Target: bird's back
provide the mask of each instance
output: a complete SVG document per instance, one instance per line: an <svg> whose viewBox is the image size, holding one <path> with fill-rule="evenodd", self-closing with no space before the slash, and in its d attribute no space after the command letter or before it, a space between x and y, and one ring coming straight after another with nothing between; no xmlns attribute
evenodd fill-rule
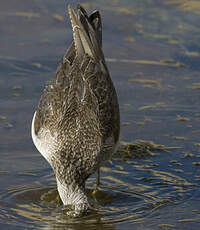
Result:
<svg viewBox="0 0 200 230"><path fill-rule="evenodd" d="M55 148L84 148L87 152L87 148L102 152L99 165L110 157L114 149L119 137L119 110L116 92L111 79L107 68L102 50L102 31L100 14L96 11L89 18L81 6L78 7L78 16L76 16L70 7L69 11L74 34L74 40L64 56L57 70L55 77L47 84L39 103L35 114L33 126L35 135L44 139L49 135L55 138Z"/></svg>

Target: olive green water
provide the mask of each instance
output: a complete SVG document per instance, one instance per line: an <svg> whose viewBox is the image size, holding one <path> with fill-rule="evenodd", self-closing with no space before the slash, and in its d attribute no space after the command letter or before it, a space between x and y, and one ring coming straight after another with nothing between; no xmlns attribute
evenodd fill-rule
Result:
<svg viewBox="0 0 200 230"><path fill-rule="evenodd" d="M89 12L99 8L103 19L103 46L108 65L118 94L121 114L121 140L125 147L124 151L120 150L101 170L101 190L96 196L92 196L92 192L95 187L95 175L90 178L87 184L88 192L98 208L97 212L85 217L73 219L67 216L61 205L55 203L56 191L56 184L52 170L33 145L30 135L30 128L32 116L45 83L52 75L72 38L72 31L66 11L66 6L70 4L75 7L78 1L28 0L17 1L11 0L1 1L0 14L0 229L6 230L31 229L68 229L79 230L104 229L109 230L120 229L150 230L165 229L200 230L200 93L200 32L199 28L200 14L200 1L174 0L127 0L80 1ZM134 143L137 139L151 141L162 146L156 150L149 148L141 147L139 156L130 151L129 141ZM45 195L50 193L49 199L42 199ZM168 150L164 147L176 147Z"/></svg>

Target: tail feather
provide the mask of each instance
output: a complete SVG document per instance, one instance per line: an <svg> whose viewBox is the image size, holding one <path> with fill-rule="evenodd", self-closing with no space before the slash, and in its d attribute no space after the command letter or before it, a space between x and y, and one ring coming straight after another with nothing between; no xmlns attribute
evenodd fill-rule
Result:
<svg viewBox="0 0 200 230"><path fill-rule="evenodd" d="M76 14L70 6L68 7L71 23L72 24L74 41L77 57L81 60L86 53L96 61L99 61L100 58L102 58L101 43L101 21L100 16L96 11L89 19L86 12L79 4L78 9L78 17Z"/></svg>
<svg viewBox="0 0 200 230"><path fill-rule="evenodd" d="M95 33L95 36L98 41L100 46L102 47L102 28L101 17L99 11L95 11L88 17L87 13L83 7L82 7L79 3L77 7L78 9L78 13L79 19L84 27L89 37L91 35L88 33L89 29L88 28L88 24L91 24ZM87 23L85 23L85 20L87 20Z"/></svg>
<svg viewBox="0 0 200 230"><path fill-rule="evenodd" d="M100 45L101 48L102 46L102 28L101 17L99 11L96 11L92 13L89 18L91 23L94 28L96 33L96 37Z"/></svg>
<svg viewBox="0 0 200 230"><path fill-rule="evenodd" d="M81 5L79 3L78 8L78 17L83 26L91 41L93 40L95 44L94 48L97 49L97 47L102 47L102 27L100 13L97 11L94 12L88 17L87 13Z"/></svg>

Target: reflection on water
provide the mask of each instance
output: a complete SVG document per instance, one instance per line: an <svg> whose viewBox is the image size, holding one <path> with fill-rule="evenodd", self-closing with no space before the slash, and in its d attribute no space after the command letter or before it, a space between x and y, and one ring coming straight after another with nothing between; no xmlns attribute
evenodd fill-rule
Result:
<svg viewBox="0 0 200 230"><path fill-rule="evenodd" d="M167 0L166 3L171 5L175 5L179 7L182 10L188 12L186 11L191 12L198 14L200 14L200 2L194 0L190 1L184 0Z"/></svg>
<svg viewBox="0 0 200 230"><path fill-rule="evenodd" d="M22 186L16 186L11 188L2 195L3 200L4 214L1 219L10 223L10 219L11 217L13 226L15 224L22 226L26 226L28 224L41 223L45 223L54 228L54 225L61 229L67 224L71 225L72 229L79 229L81 224L85 223L89 229L93 229L94 224L101 224L103 228L105 224L109 230L115 228L111 226L116 223L121 224L131 222L140 222L145 220L145 216L149 214L149 212L171 202L170 198L165 200L160 198L155 189L153 192L153 187L151 184L147 185L141 183L134 186L130 183L129 183L124 180L131 179L122 173L121 176L121 180L117 178L118 171L113 170L112 172L113 176L103 176L103 184L100 192L96 196L92 196L92 188L88 191L91 198L96 203L98 211L86 217L79 219L73 219L68 217L60 204L58 205L54 200L58 194L56 190L46 188L40 184L41 185L29 186L26 185ZM48 194L50 191L53 192L52 200L44 202L41 198L43 194ZM90 179L87 186L91 187L94 183L94 179ZM179 182L177 180L177 186L179 186ZM168 194L164 194L164 196L168 197ZM176 182L172 183L175 187ZM104 168L103 172L108 170ZM154 170L154 176L157 177Z"/></svg>
<svg viewBox="0 0 200 230"><path fill-rule="evenodd" d="M69 218L57 196L55 178L49 166L33 146L30 136L30 126L33 112L45 83L54 72L72 37L71 28L65 14L66 2L62 1L44 0L24 1L19 4L9 0L1 3L0 16L0 51L0 144L0 229L113 229L134 229L138 230L161 229L200 229L199 175L200 169L200 142L199 138L200 126L199 95L200 84L199 77L200 46L199 19L199 9L200 5L198 1L175 0L159 1L155 0L95 1L80 1L89 12L97 8L101 10L103 19L103 35L105 56L117 90L120 104L121 118L121 140L125 143L130 143L138 139L147 140L170 148L166 151L159 149L151 154L137 158L130 156L121 158L119 154L114 155L112 162L106 164L101 171L101 190L94 196L92 192L95 184L95 176L89 178L87 186L89 195L98 210L82 218ZM76 5L76 1L69 0L70 5Z"/></svg>
<svg viewBox="0 0 200 230"><path fill-rule="evenodd" d="M7 223L18 226L24 227L37 224L39 226L45 226L44 229L65 229L66 225L72 229L80 229L84 223L85 228L94 229L98 225L100 229L115 229L115 225L120 225L135 223L136 224L144 223L149 219L149 215L156 210L161 209L169 205L182 203L187 196L191 197L194 189L195 185L190 183L184 178L168 172L154 169L150 169L141 164L130 160L129 163L118 162L114 160L111 165L102 168L102 183L101 190L94 196L92 192L94 188L95 178L90 178L87 185L88 189L88 195L95 205L97 211L85 217L75 219L68 217L61 203L57 201L58 192L55 189L56 184L53 175L46 177L49 185L48 187L41 183L37 182L31 184L12 186L1 194L2 203L0 204L2 208L1 222ZM148 176L144 176L147 172ZM51 184L54 187L49 187Z"/></svg>

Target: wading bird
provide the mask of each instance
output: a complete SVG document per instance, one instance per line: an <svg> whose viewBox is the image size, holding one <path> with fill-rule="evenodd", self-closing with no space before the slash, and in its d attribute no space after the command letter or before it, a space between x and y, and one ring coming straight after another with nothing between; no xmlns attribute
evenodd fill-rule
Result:
<svg viewBox="0 0 200 230"><path fill-rule="evenodd" d="M119 109L117 96L106 64L102 49L102 31L101 18L98 11L93 12L89 17L83 7L77 6L77 15L69 5L68 9L73 31L73 39L72 43L65 54L52 80L47 83L33 117L32 124L32 138L35 145L38 150L49 163L55 172L57 187L60 197L64 205L74 205L74 216L82 215L92 208L85 191L85 183L88 177L95 172L99 175L99 169L101 165L111 157L115 150L119 138L120 126ZM99 178L97 182L99 185Z"/></svg>

